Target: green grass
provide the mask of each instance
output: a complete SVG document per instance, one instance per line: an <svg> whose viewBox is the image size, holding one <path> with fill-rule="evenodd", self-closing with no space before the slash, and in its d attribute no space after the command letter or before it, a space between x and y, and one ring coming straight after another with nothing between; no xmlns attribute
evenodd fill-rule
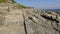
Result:
<svg viewBox="0 0 60 34"><path fill-rule="evenodd" d="M8 0L0 0L0 2L6 2ZM16 3L15 0L9 0L12 1L14 3Z"/></svg>
<svg viewBox="0 0 60 34"><path fill-rule="evenodd" d="M6 2L6 0L0 0L0 2Z"/></svg>
<svg viewBox="0 0 60 34"><path fill-rule="evenodd" d="M21 8L27 8L27 7L21 4L18 4L18 7Z"/></svg>
<svg viewBox="0 0 60 34"><path fill-rule="evenodd" d="M22 8L28 8L26 6L22 5L19 6Z"/></svg>
<svg viewBox="0 0 60 34"><path fill-rule="evenodd" d="M25 8L27 7L21 4L18 4L18 7L21 8ZM8 1L12 1L12 2L17 4L18 3L14 0L10 0ZM8 0L0 0L0 2L6 2Z"/></svg>

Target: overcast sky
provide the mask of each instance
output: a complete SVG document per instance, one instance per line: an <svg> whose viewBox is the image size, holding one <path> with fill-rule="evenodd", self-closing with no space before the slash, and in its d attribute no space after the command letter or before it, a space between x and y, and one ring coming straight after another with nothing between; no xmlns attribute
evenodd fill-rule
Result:
<svg viewBox="0 0 60 34"><path fill-rule="evenodd" d="M48 8L60 8L60 0L16 0L16 2L17 2L24 5L29 6L35 7L43 9Z"/></svg>

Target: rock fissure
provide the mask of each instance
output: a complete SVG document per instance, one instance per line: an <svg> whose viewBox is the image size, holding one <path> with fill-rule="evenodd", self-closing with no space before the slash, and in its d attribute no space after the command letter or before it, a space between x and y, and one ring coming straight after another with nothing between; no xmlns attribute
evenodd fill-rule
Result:
<svg viewBox="0 0 60 34"><path fill-rule="evenodd" d="M23 21L25 32L25 34L27 34L27 30L25 21L25 17L23 13L24 23Z"/></svg>
<svg viewBox="0 0 60 34"><path fill-rule="evenodd" d="M32 17L28 17L29 19L35 23L36 23Z"/></svg>

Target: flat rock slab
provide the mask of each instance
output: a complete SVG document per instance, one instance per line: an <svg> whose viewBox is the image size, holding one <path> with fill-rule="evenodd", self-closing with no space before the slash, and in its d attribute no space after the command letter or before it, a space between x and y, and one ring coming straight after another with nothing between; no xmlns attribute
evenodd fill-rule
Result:
<svg viewBox="0 0 60 34"><path fill-rule="evenodd" d="M9 27L2 26L0 29L0 34L25 34L24 30L24 26L20 26L14 25L16 26L7 26Z"/></svg>
<svg viewBox="0 0 60 34"><path fill-rule="evenodd" d="M11 10L7 16L6 14L3 18L5 18L1 21L3 22L1 22L0 23L2 23L2 26L0 28L0 34L25 34L24 25L23 23L24 21L22 13L22 11L18 10L13 10L13 13ZM0 18L2 19L2 17ZM19 15L19 13L20 13L20 14ZM3 21L3 20L4 20L5 21Z"/></svg>

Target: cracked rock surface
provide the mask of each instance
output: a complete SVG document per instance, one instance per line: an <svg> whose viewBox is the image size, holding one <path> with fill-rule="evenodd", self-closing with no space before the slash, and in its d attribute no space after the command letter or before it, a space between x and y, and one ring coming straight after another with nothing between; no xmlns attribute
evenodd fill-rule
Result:
<svg viewBox="0 0 60 34"><path fill-rule="evenodd" d="M48 12L50 11L46 12L42 12L42 11L35 8L31 8L21 9L17 8L17 6L10 3L3 3L1 4L0 2L0 34L60 34L60 14L55 12Z"/></svg>

